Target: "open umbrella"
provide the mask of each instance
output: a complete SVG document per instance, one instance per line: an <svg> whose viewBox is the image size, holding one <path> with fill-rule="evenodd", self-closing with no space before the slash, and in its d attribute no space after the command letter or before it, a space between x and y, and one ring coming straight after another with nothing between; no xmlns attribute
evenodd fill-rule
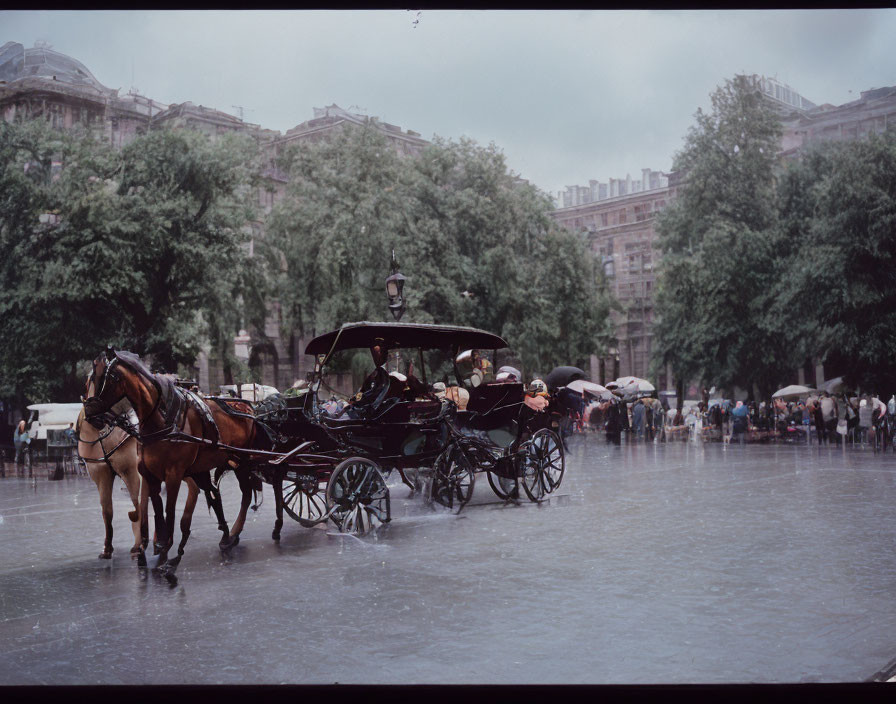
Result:
<svg viewBox="0 0 896 704"><path fill-rule="evenodd" d="M586 378L587 374L580 368L569 366L561 366L553 369L543 380L551 391L564 386L568 386L573 381Z"/></svg>
<svg viewBox="0 0 896 704"><path fill-rule="evenodd" d="M601 385L581 379L577 379L568 384L566 388L574 391L578 393L587 393L597 397L607 393L608 389Z"/></svg>
<svg viewBox="0 0 896 704"><path fill-rule="evenodd" d="M615 381L619 387L627 397L636 398L650 395L656 391L655 386L645 379L631 376L621 377Z"/></svg>
<svg viewBox="0 0 896 704"><path fill-rule="evenodd" d="M846 385L842 376L823 382L820 389L826 391L831 395L836 395L848 390Z"/></svg>
<svg viewBox="0 0 896 704"><path fill-rule="evenodd" d="M777 399L792 400L809 395L817 390L801 385L789 385L775 392L771 397Z"/></svg>

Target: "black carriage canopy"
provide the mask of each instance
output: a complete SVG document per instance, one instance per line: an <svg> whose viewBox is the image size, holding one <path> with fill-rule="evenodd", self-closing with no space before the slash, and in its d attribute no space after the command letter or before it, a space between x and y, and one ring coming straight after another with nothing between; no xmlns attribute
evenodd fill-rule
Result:
<svg viewBox="0 0 896 704"><path fill-rule="evenodd" d="M445 349L502 349L509 346L501 337L485 331L468 327L427 324L371 322L345 323L340 329L318 336L308 343L305 353L309 355L325 354L329 357L334 352L347 349L359 349L379 346L386 350L401 348Z"/></svg>

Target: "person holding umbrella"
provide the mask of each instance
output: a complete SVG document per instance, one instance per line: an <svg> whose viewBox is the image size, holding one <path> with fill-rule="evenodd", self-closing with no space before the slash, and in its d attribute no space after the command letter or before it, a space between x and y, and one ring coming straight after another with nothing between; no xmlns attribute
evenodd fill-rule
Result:
<svg viewBox="0 0 896 704"><path fill-rule="evenodd" d="M621 445L621 432L622 428L621 419L622 412L620 408L621 401L614 396L599 404L598 409L606 419L606 438L608 444ZM610 384L606 386L609 388Z"/></svg>
<svg viewBox="0 0 896 704"><path fill-rule="evenodd" d="M735 408L731 411L732 419L732 438L740 442L740 444L745 444L745 436L749 423L749 408L741 401L737 401Z"/></svg>

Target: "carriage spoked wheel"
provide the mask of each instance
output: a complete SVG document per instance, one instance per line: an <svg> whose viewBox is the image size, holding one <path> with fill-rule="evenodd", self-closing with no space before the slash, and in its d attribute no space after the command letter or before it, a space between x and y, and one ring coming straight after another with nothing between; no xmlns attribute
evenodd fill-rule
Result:
<svg viewBox="0 0 896 704"><path fill-rule="evenodd" d="M560 439L556 433L549 429L539 429L520 448L522 455L522 471L521 482L525 492L531 501L538 502L558 488L562 480L565 464L563 447Z"/></svg>
<svg viewBox="0 0 896 704"><path fill-rule="evenodd" d="M304 477L300 475L286 476L283 481L283 508L290 517L298 522L304 527L311 527L328 519L326 498L319 490L319 482L316 477Z"/></svg>
<svg viewBox="0 0 896 704"><path fill-rule="evenodd" d="M436 460L433 469L430 496L430 500L459 513L462 508L472 497L475 480L474 470L464 452L455 446L451 446L441 453Z"/></svg>
<svg viewBox="0 0 896 704"><path fill-rule="evenodd" d="M504 477L492 471L487 471L487 480L494 493L503 501L517 501L519 494L519 482L517 478L512 478Z"/></svg>
<svg viewBox="0 0 896 704"><path fill-rule="evenodd" d="M333 471L326 487L326 502L329 515L341 532L360 535L367 533L379 524L391 521L389 492L384 475L376 463L364 458L354 457L342 461Z"/></svg>

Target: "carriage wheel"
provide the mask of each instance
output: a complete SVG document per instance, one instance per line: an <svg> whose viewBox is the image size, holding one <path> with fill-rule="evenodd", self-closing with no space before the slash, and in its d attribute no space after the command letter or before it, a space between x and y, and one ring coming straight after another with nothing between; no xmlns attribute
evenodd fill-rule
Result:
<svg viewBox="0 0 896 704"><path fill-rule="evenodd" d="M305 527L310 527L326 520L327 503L325 498L318 490L320 484L316 481L300 480L294 477L286 476L283 481L283 508L290 517Z"/></svg>
<svg viewBox="0 0 896 704"><path fill-rule="evenodd" d="M530 500L538 502L557 488L562 480L565 464L563 446L557 434L547 428L536 431L521 447L523 468L522 475L522 483L525 491Z"/></svg>
<svg viewBox="0 0 896 704"><path fill-rule="evenodd" d="M518 479L502 477L493 472L489 471L487 475L488 482L494 493L501 499L505 501L515 500L519 494L519 484Z"/></svg>
<svg viewBox="0 0 896 704"><path fill-rule="evenodd" d="M456 509L458 513L472 497L475 480L474 471L466 455L457 446L451 446L441 453L434 463L430 495L431 500L450 509Z"/></svg>
<svg viewBox="0 0 896 704"><path fill-rule="evenodd" d="M326 501L330 516L342 532L357 534L367 533L379 523L385 523L391 520L389 490L384 476L375 462L364 458L355 457L344 460L336 467L330 477L326 490Z"/></svg>

